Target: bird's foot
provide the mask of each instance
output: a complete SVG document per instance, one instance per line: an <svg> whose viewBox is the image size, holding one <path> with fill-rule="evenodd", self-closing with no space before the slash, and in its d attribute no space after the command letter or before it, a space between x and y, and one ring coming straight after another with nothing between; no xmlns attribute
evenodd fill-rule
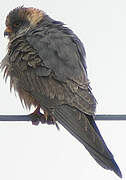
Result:
<svg viewBox="0 0 126 180"><path fill-rule="evenodd" d="M44 123L45 125L46 121L44 114L43 115L40 111L40 107L38 106L33 113L29 114L29 116L30 116L32 120L32 124L34 125L38 125L40 121L43 125Z"/></svg>
<svg viewBox="0 0 126 180"><path fill-rule="evenodd" d="M56 125L57 130L61 130L60 129L57 123L53 117L49 115L48 114L46 121L47 124L50 125Z"/></svg>
<svg viewBox="0 0 126 180"><path fill-rule="evenodd" d="M46 120L46 123L49 125L56 125L57 130L59 130L59 127L54 118L55 117L51 117L53 116L49 115L47 111L44 111L44 115Z"/></svg>
<svg viewBox="0 0 126 180"><path fill-rule="evenodd" d="M32 120L32 124L34 125L38 125L40 121L42 124L55 125L56 125L56 126L59 131L59 126L58 125L52 116L49 115L47 111L46 112L45 110L43 115L40 111L40 107L38 106L34 112L29 115L30 116Z"/></svg>

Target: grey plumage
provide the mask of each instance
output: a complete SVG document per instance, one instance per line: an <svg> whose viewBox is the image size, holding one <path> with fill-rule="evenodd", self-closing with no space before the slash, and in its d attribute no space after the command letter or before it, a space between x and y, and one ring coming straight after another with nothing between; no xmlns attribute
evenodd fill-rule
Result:
<svg viewBox="0 0 126 180"><path fill-rule="evenodd" d="M18 93L21 100L29 109L31 105L39 106L49 114L54 120L58 121L74 136L82 143L92 156L103 168L112 170L120 177L122 177L120 170L115 161L112 154L108 149L94 121L96 105L96 101L91 91L87 74L85 58L86 54L83 45L76 35L69 29L64 26L63 23L56 21L52 19L44 13L39 17L42 17L41 21L33 25L33 23L26 21L34 19L34 23L36 17L30 16L28 12L32 11L35 15L37 14L36 9L29 9L21 7L11 12L7 18L7 22L10 22L12 17L17 13L20 20L20 13L17 11L23 11L26 24L26 31L23 30L23 34L18 28L13 35L10 35L10 40L8 54L2 62L2 68L5 69L5 77L10 76L10 86L14 88ZM25 11L27 12L25 18ZM39 11L38 13L43 13ZM23 28L25 28L24 23Z"/></svg>

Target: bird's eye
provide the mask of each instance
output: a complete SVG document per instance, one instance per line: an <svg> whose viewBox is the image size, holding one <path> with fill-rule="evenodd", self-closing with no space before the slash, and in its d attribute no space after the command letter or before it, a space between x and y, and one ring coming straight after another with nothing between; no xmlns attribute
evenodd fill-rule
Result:
<svg viewBox="0 0 126 180"><path fill-rule="evenodd" d="M14 28L16 28L20 26L21 24L21 22L15 22L13 25Z"/></svg>

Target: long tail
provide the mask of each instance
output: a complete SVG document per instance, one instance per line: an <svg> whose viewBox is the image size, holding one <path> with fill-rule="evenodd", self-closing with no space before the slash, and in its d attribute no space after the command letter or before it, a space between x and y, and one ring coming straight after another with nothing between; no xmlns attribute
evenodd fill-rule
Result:
<svg viewBox="0 0 126 180"><path fill-rule="evenodd" d="M56 120L57 121L64 127L75 137L82 143L89 152L91 155L97 162L99 164L104 168L107 169L114 171L121 179L122 177L122 175L120 170L114 159L112 154L107 147L95 123L93 116L90 116L85 114L74 108L67 105L60 105L54 112L54 116Z"/></svg>

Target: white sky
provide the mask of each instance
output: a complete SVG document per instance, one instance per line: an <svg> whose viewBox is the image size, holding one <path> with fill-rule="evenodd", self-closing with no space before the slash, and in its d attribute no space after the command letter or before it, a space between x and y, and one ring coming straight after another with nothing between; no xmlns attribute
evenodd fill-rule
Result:
<svg viewBox="0 0 126 180"><path fill-rule="evenodd" d="M86 50L87 56L88 74L94 94L98 102L97 110L97 114L101 113L120 114L126 114L126 85L125 81L126 73L125 69L126 67L126 0L79 0L75 1L71 0L65 0L61 1L57 0L19 0L5 0L1 2L0 11L0 20L1 24L0 33L0 49L1 61L6 53L6 48L8 40L4 38L3 34L5 27L5 19L10 10L18 6L23 5L42 9L53 18L62 21L76 33L84 44ZM78 180L91 179L104 180L109 179L114 180L119 179L113 172L105 170L98 165L96 163L82 145L63 128L60 125L60 129L59 133L55 127L45 125L33 126L28 122L13 122L9 123L0 122L0 179L5 180L13 179L14 180L39 180L43 179L48 180L62 180L66 179ZM126 180L126 144L125 140L126 134L126 122L97 122L100 130L108 146L112 152L122 172L124 180ZM28 112L22 108L18 98L15 97L14 93L9 93L9 85L4 83L0 75L0 114L27 114Z"/></svg>

